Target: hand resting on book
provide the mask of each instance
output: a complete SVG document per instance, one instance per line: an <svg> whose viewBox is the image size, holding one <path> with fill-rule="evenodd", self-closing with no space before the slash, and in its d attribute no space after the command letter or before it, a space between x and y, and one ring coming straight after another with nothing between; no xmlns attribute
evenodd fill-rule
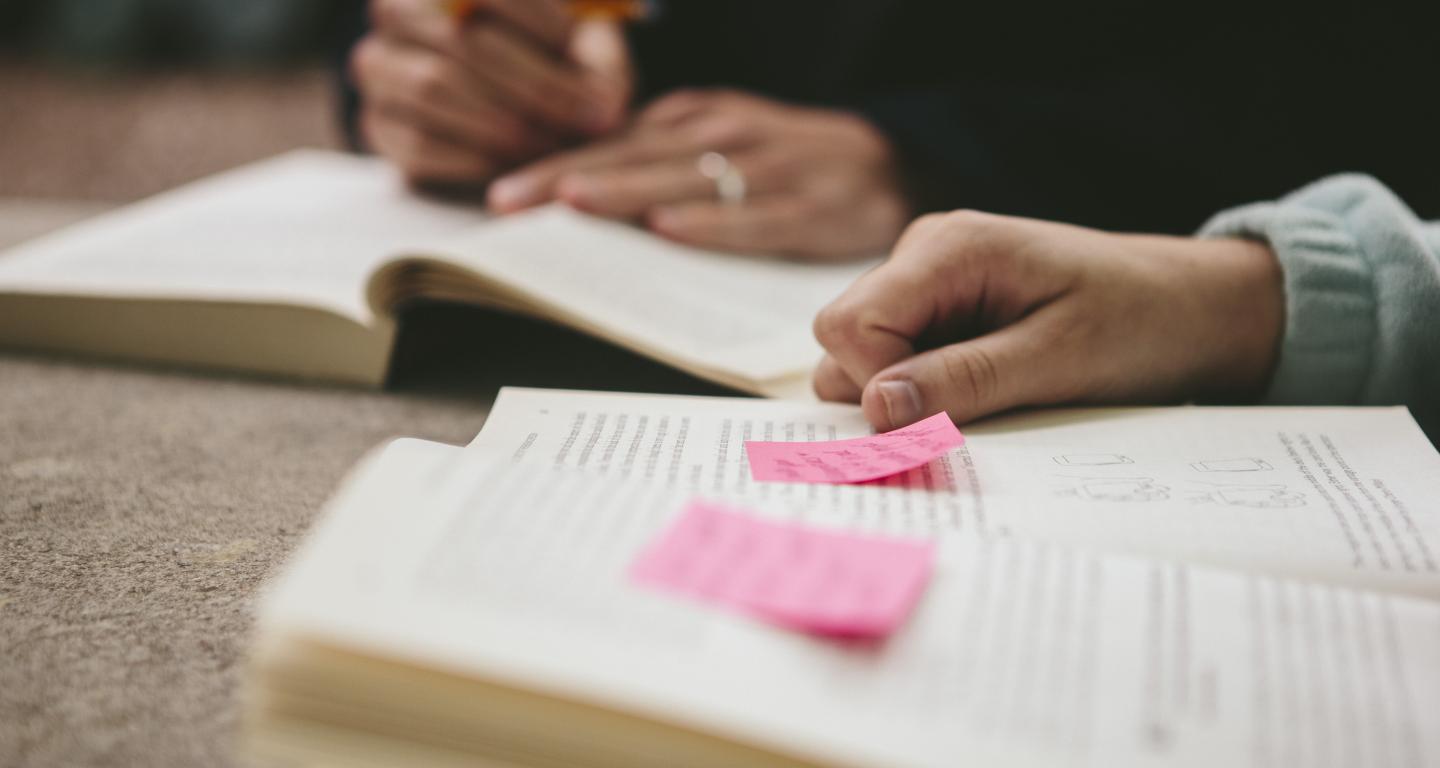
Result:
<svg viewBox="0 0 1440 768"><path fill-rule="evenodd" d="M841 111L798 107L735 91L681 91L657 100L639 114L632 125L619 134L584 147L550 156L498 180L490 189L490 203L498 212L510 212L558 199L587 213L640 222L664 237L705 248L786 255L807 260L828 261L876 255L891 247L913 213L903 191L893 149L887 137L863 118ZM722 154L744 179L743 200L721 202L716 183L699 171L697 160L709 152Z"/></svg>
<svg viewBox="0 0 1440 768"><path fill-rule="evenodd" d="M1059 224L969 212L924 217L909 229L889 261L863 277L816 317L815 332L829 354L815 371L815 390L824 399L862 403L867 419L881 431L902 426L942 409L961 422L1016 407L1071 402L1165 402L1197 397L1238 398L1260 395L1271 373L1285 318L1280 266L1264 245L1237 239L1211 240L1112 234Z"/></svg>

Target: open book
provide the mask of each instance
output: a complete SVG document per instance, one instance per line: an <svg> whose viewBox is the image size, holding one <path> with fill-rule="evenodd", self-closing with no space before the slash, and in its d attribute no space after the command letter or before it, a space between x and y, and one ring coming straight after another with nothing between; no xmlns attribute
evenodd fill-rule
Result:
<svg viewBox="0 0 1440 768"><path fill-rule="evenodd" d="M326 518L266 599L249 684L248 743L263 753L319 764L542 766L1017 766L1434 765L1440 756L1440 458L1403 409L1170 409L1060 410L1013 416L967 428L967 443L930 465L878 484L847 486L760 484L747 480L744 439L826 439L867 433L857 409L823 404L506 389L480 436L466 449L402 439L371 456L333 498ZM883 643L840 643L795 633L632 585L624 573L638 551L696 496L825 527L932 535L939 545L935 577L911 622Z"/></svg>
<svg viewBox="0 0 1440 768"><path fill-rule="evenodd" d="M535 316L578 329L708 380L753 393L779 395L805 393L809 371L821 354L809 328L816 312L870 265L810 265L716 253L676 245L621 224L594 219L557 206L492 220L479 208L415 196L381 161L319 151L299 151L190 185L0 253L0 345L377 385L385 379L393 341L395 312L409 300L428 299L473 303Z"/></svg>

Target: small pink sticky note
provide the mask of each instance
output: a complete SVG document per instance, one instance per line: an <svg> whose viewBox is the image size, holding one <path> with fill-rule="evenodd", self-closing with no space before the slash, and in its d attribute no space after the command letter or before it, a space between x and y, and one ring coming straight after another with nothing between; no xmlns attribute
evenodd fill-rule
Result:
<svg viewBox="0 0 1440 768"><path fill-rule="evenodd" d="M629 572L635 582L714 602L793 629L820 635L873 638L886 636L903 624L913 610L932 574L934 542L831 531L798 524L769 521L739 510L698 501L690 503L666 531L640 554Z"/></svg>
<svg viewBox="0 0 1440 768"><path fill-rule="evenodd" d="M781 442L747 441L745 445L753 479L757 481L840 484L865 482L907 471L922 466L964 442L964 438L946 413L941 412L903 428L872 436L831 441L809 442Z"/></svg>

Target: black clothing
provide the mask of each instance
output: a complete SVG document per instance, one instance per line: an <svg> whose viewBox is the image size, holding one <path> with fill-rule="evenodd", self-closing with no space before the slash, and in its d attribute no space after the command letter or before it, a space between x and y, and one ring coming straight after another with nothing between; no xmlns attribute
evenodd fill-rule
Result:
<svg viewBox="0 0 1440 768"><path fill-rule="evenodd" d="M642 100L682 87L731 87L789 101L859 110L892 138L921 211L967 207L1112 229L1190 234L1212 213L1241 203L1273 198L1336 171L1362 171L1380 178L1427 218L1440 217L1440 117L1434 84L1440 71L1440 48L1426 39L1432 26L1415 17L1423 3L1351 6L1348 18L1234 1L1191 7L1135 0L1103 0L1097 3L936 0L668 0L655 21L631 27Z"/></svg>

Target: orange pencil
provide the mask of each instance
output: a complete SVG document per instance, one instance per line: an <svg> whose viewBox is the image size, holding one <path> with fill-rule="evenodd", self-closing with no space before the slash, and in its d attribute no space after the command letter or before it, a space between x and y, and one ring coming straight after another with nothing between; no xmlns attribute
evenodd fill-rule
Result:
<svg viewBox="0 0 1440 768"><path fill-rule="evenodd" d="M610 21L638 21L649 17L653 11L653 4L647 0L568 0L567 7L571 14L576 18L590 20L596 19Z"/></svg>
<svg viewBox="0 0 1440 768"><path fill-rule="evenodd" d="M618 21L637 21L649 17L653 11L653 3L649 0L567 0L567 9L576 19ZM447 14L458 21L465 21L479 12L484 4L479 0L442 0L441 6Z"/></svg>

